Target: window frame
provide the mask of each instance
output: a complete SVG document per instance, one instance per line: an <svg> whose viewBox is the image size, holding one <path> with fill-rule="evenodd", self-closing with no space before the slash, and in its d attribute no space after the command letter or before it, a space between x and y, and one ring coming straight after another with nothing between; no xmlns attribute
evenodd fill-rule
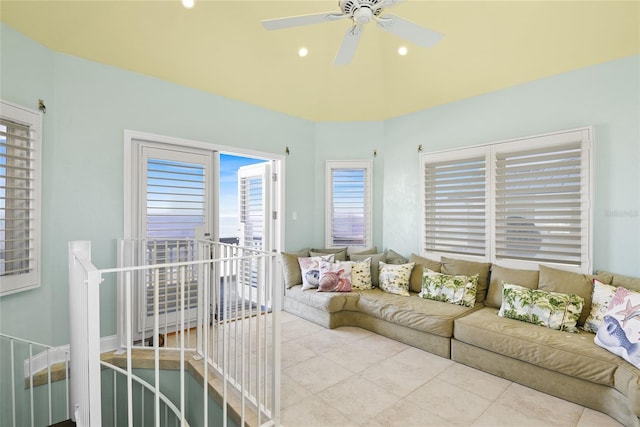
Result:
<svg viewBox="0 0 640 427"><path fill-rule="evenodd" d="M593 176L593 127L584 127L574 129L495 142L468 147L420 154L421 239L421 254L426 257L439 258L445 256L477 261L496 263L505 267L525 269L537 269L539 264L547 265L571 271L588 274L593 270L593 191L594 187ZM580 264L576 265L564 262L525 260L497 257L496 232L497 227L496 204L497 182L497 159L499 155L522 152L538 149L561 147L571 142L579 142L580 146L580 227ZM439 161L461 159L475 156L479 152L484 151L486 162L486 232L486 248L484 257L458 253L431 251L427 250L425 234L427 230L425 183L426 176L425 165L435 159Z"/></svg>
<svg viewBox="0 0 640 427"><path fill-rule="evenodd" d="M325 177L325 246L328 248L341 248L345 245L338 245L334 243L333 228L333 188L332 171L338 169L363 169L365 174L365 179L368 184L364 191L364 205L365 214L364 241L362 245L348 245L348 249L367 249L373 246L373 201L372 197L373 193L373 160L326 160Z"/></svg>
<svg viewBox="0 0 640 427"><path fill-rule="evenodd" d="M8 276L0 276L0 297L41 287L41 211L42 183L41 179L42 169L42 113L0 99L0 118L28 127L33 146L32 151L32 178L33 186L31 190L33 212L32 225L31 229L33 232L31 240L30 250L32 259L32 269L27 273Z"/></svg>

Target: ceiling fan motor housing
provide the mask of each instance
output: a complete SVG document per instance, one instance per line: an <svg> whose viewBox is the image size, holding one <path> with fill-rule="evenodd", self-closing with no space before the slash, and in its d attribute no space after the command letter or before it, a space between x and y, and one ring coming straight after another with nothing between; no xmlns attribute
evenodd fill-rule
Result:
<svg viewBox="0 0 640 427"><path fill-rule="evenodd" d="M344 14L348 15L356 22L360 24L365 24L369 22L373 16L377 16L382 12L383 8L377 5L383 1L381 0L340 0L339 3L340 8Z"/></svg>

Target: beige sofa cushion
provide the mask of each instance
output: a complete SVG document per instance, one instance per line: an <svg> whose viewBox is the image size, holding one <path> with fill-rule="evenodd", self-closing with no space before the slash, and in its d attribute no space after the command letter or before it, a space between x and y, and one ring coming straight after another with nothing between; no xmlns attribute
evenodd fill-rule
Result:
<svg viewBox="0 0 640 427"><path fill-rule="evenodd" d="M604 274L595 276L576 273L549 267L543 265L539 265L540 270L538 288L542 290L570 294L574 294L582 297L585 301L581 316L578 321L578 325L583 325L590 313L591 309L591 297L593 290L593 278L596 278L605 284L610 284L613 276Z"/></svg>
<svg viewBox="0 0 640 427"><path fill-rule="evenodd" d="M298 257L309 257L309 249L304 249L300 251L289 253L282 252L281 255L283 274L284 283L286 288L290 288L294 286L302 283L301 270L298 261Z"/></svg>
<svg viewBox="0 0 640 427"><path fill-rule="evenodd" d="M441 272L450 275L459 275L472 276L478 273L479 277L476 292L476 301L481 304L485 299L488 286L489 274L491 263L476 262L442 257L441 261L442 263Z"/></svg>
<svg viewBox="0 0 640 427"><path fill-rule="evenodd" d="M359 297L358 293L336 292L319 292L315 289L306 290L302 291L302 286L295 286L286 290L286 296L309 306L326 311L329 313L333 313L341 311L346 307L355 307L355 302Z"/></svg>
<svg viewBox="0 0 640 427"><path fill-rule="evenodd" d="M597 275L606 276L611 276L612 278L610 285L618 287L621 286L625 288L633 291L640 292L640 278L629 277L615 274L604 271L597 271Z"/></svg>
<svg viewBox="0 0 640 427"><path fill-rule="evenodd" d="M377 288L372 290L358 291L360 297L357 303L357 309L362 312L371 316L413 329L445 337L451 337L453 332L453 319L475 309L467 307L419 298L414 293L409 297L386 293Z"/></svg>
<svg viewBox="0 0 640 427"><path fill-rule="evenodd" d="M537 270L526 270L506 268L493 264L491 267L491 272L490 281L485 301L485 305L491 307L500 308L502 301L502 283L504 282L517 285L531 289L536 289L538 285L539 273Z"/></svg>
<svg viewBox="0 0 640 427"><path fill-rule="evenodd" d="M410 290L417 293L421 292L422 288L422 279L424 268L427 268L433 271L437 272L441 272L441 262L422 257L415 254L411 254L409 261L415 263L414 268L411 274L410 281Z"/></svg>
<svg viewBox="0 0 640 427"><path fill-rule="evenodd" d="M499 317L496 310L490 307L486 307L455 320L455 339L486 350L592 382L609 386L614 386L614 375L621 359L593 343L594 334L586 332L570 333L554 330L511 319Z"/></svg>

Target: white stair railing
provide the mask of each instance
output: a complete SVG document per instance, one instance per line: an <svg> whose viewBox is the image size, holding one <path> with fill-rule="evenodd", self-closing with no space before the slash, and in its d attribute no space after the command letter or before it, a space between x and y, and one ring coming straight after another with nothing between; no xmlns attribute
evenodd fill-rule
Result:
<svg viewBox="0 0 640 427"><path fill-rule="evenodd" d="M100 398L100 366L113 369L113 426L124 417L127 425L138 425L139 415L133 411L134 395L152 407L154 426L165 425L172 416L176 425L189 425L189 419L208 425L226 425L229 418L242 425L280 425L280 325L281 290L275 254L216 242L185 240L121 240L118 245L119 267L99 270L90 261L90 244L86 242L70 242L69 275L73 303L71 361L77 356L87 363L71 364L71 391L70 409L78 425L100 426L104 419L101 413ZM99 312L92 307L99 307L99 286L111 286L110 280L101 285L104 278L112 275L117 278L118 332L120 367L113 362L99 360ZM189 370L202 380L202 398L197 405L189 401L189 408L201 407L202 413L194 414L186 410L186 375ZM127 400L126 416L114 406L118 398L116 378L124 375ZM152 361L153 379L142 380L134 371L142 358ZM208 406L215 393L222 398L222 420L212 420ZM162 382L161 365L168 365L179 371L179 384ZM86 326L73 328L75 322ZM145 400L146 393L153 396Z"/></svg>
<svg viewBox="0 0 640 427"><path fill-rule="evenodd" d="M48 345L0 333L0 402L0 426L14 427L50 425L54 423L69 419L68 404L69 385L67 377L69 358L68 350L55 349Z"/></svg>

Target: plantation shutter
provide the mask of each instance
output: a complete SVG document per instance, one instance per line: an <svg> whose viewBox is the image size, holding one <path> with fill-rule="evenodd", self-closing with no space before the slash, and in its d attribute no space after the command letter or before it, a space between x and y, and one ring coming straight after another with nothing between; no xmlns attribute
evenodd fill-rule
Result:
<svg viewBox="0 0 640 427"><path fill-rule="evenodd" d="M212 154L207 152L188 151L142 146L143 166L140 170L141 176L141 192L144 196L140 198L140 210L142 214L140 229L147 240L144 254L147 264L151 265L194 261L197 256L197 246L194 240L197 227L207 227L210 222L211 198L211 185L213 162ZM163 324L173 324L179 315L179 292L180 269L176 267L164 267L158 269L158 278L154 277L154 271L148 270L145 274L145 285L143 294L140 299L140 311L145 313L146 318L142 319L140 330L150 329L153 325L150 321L154 312L154 286L158 286L159 312ZM197 304L197 266L190 266L185 270L187 319L192 320Z"/></svg>
<svg viewBox="0 0 640 427"><path fill-rule="evenodd" d="M327 214L328 230L327 242L329 247L366 247L371 246L372 237L371 232L371 162L347 162L329 161L327 165L328 181L328 193L329 197Z"/></svg>
<svg viewBox="0 0 640 427"><path fill-rule="evenodd" d="M37 281L37 256L36 241L37 237L36 222L37 209L36 196L36 150L34 136L29 126L17 123L4 119L0 119L0 221L1 225L0 232L0 277L4 282L19 276L32 276L26 286L36 285ZM3 286L2 291L8 290Z"/></svg>
<svg viewBox="0 0 640 427"><path fill-rule="evenodd" d="M582 168L586 163L583 159L583 151L580 139L554 146L520 151L496 153L495 208L495 232L496 258L560 263L570 265L581 266L588 251L583 242L587 213L585 182L588 172Z"/></svg>
<svg viewBox="0 0 640 427"><path fill-rule="evenodd" d="M485 154L460 159L439 161L437 156L425 158L424 167L424 249L429 252L456 253L483 256L487 253L487 214L486 210L487 196L487 171Z"/></svg>

